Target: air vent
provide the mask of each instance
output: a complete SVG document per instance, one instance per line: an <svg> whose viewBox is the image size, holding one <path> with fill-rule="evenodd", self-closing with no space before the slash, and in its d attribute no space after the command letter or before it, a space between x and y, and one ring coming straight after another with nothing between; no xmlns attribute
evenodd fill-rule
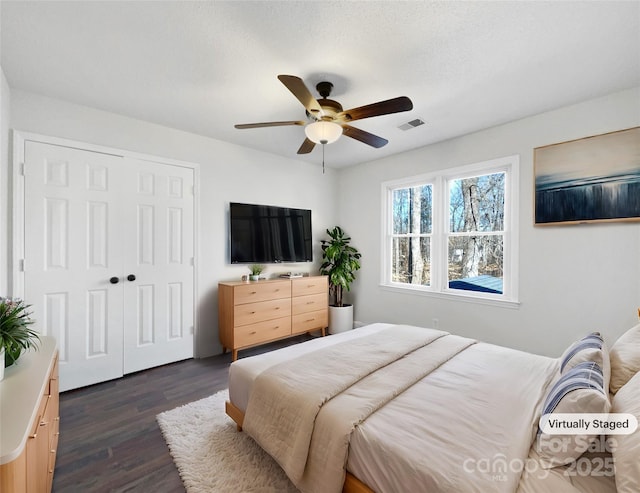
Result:
<svg viewBox="0 0 640 493"><path fill-rule="evenodd" d="M401 125L398 128L405 131L422 125L426 123L421 119L417 118Z"/></svg>

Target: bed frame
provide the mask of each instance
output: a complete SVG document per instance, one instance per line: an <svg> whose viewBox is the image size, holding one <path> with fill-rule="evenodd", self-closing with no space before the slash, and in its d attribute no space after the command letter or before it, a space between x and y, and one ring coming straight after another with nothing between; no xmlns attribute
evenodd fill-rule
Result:
<svg viewBox="0 0 640 493"><path fill-rule="evenodd" d="M346 476L343 488L343 493L376 493L357 478L347 471L346 472ZM226 401L225 406L225 413L233 419L237 426L237 430L241 433L244 416L244 412L230 402L230 401Z"/></svg>

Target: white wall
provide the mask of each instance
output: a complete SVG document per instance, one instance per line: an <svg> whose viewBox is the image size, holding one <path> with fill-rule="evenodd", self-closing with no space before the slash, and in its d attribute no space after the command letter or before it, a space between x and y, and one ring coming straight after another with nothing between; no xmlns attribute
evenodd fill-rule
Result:
<svg viewBox="0 0 640 493"><path fill-rule="evenodd" d="M10 294L9 289L9 276L10 268L8 256L9 254L9 224L10 220L9 197L9 156L11 147L9 143L10 96L10 90L1 66L0 67L0 296L6 296Z"/></svg>
<svg viewBox="0 0 640 493"><path fill-rule="evenodd" d="M640 305L640 222L546 227L533 227L533 148L545 145L640 125L640 87L607 96L376 161L342 170L339 177L340 195L339 223L353 237L353 244L361 250L363 267L352 290L356 319L364 322L379 321L399 322L430 326L433 318L438 318L440 328L466 336L557 357L570 342L590 330L600 330L610 346L623 331L637 323L637 309ZM385 291L380 286L380 235L381 185L384 181L514 154L520 155L520 188L518 197L520 209L520 306L514 309ZM428 125L411 131L430 131Z"/></svg>
<svg viewBox="0 0 640 493"><path fill-rule="evenodd" d="M361 321L388 321L430 326L432 318L439 318L441 328L478 339L555 356L573 340L592 328L602 331L609 345L627 328L636 323L636 308L640 306L640 223L625 223L537 228L533 227L533 147L640 125L640 87L384 159L323 175L317 167L137 120L16 90L2 98L1 118L4 123L9 102L11 128L201 164L200 210L199 319L199 356L220 352L217 336L217 281L238 278L247 268L227 264L227 232L226 207L231 200L309 208L313 210L314 238L324 237L324 230L337 223L345 228L363 254L363 267L350 295L356 304L356 318ZM520 305L516 310L384 291L379 287L380 221L380 187L382 181L519 153L520 157ZM0 181L0 192L5 198L2 179L6 174L8 149L3 141ZM335 186L339 186L339 208L334 208ZM321 255L316 241L314 271ZM278 266L277 271L289 270L293 267ZM3 95L9 92L3 79ZM8 133L3 122L3 139ZM0 284L6 275L0 271ZM0 251L7 246L0 240Z"/></svg>
<svg viewBox="0 0 640 493"><path fill-rule="evenodd" d="M198 309L199 323L198 356L221 353L217 329L217 282L238 278L249 271L246 266L233 266L228 263L227 242L228 202L235 201L312 209L313 234L316 241L313 264L284 264L268 266L264 274L271 275L292 270L317 273L321 256L319 240L336 221L336 210L333 199L337 174L329 170L323 175L320 167L260 152L200 136L90 108L15 90L11 94L11 129L68 139L200 164L200 192L199 197L200 219L199 263L197 271L199 292Z"/></svg>

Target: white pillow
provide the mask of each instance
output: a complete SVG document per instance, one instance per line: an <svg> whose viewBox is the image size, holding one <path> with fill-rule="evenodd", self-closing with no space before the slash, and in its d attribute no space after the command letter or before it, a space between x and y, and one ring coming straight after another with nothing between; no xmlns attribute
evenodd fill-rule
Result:
<svg viewBox="0 0 640 493"><path fill-rule="evenodd" d="M635 493L640 492L640 428L630 435L612 435L608 438L616 443L612 453L616 472L615 476L618 493ZM640 422L640 373L637 373L614 395L611 412L633 414Z"/></svg>
<svg viewBox="0 0 640 493"><path fill-rule="evenodd" d="M617 340L611 349L610 354L611 373L610 390L614 394L636 374L640 371L640 323L627 331Z"/></svg>

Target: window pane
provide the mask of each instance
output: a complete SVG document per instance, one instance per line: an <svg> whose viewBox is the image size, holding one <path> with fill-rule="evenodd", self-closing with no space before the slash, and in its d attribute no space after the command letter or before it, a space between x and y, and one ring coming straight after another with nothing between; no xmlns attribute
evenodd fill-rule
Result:
<svg viewBox="0 0 640 493"><path fill-rule="evenodd" d="M504 172L474 177L449 181L450 195L450 232L466 232L475 231L488 232L504 230L504 216L505 176Z"/></svg>
<svg viewBox="0 0 640 493"><path fill-rule="evenodd" d="M420 234L427 234L431 233L432 227L432 185L420 185L422 186L393 190L393 208L392 212L393 234L407 234L411 233Z"/></svg>
<svg viewBox="0 0 640 493"><path fill-rule="evenodd" d="M462 236L449 238L448 252L449 264L448 268L449 288L503 294L503 235L491 235L489 236Z"/></svg>
<svg viewBox="0 0 640 493"><path fill-rule="evenodd" d="M430 237L397 237L393 238L392 253L392 281L400 283L415 284L426 286L430 286Z"/></svg>

